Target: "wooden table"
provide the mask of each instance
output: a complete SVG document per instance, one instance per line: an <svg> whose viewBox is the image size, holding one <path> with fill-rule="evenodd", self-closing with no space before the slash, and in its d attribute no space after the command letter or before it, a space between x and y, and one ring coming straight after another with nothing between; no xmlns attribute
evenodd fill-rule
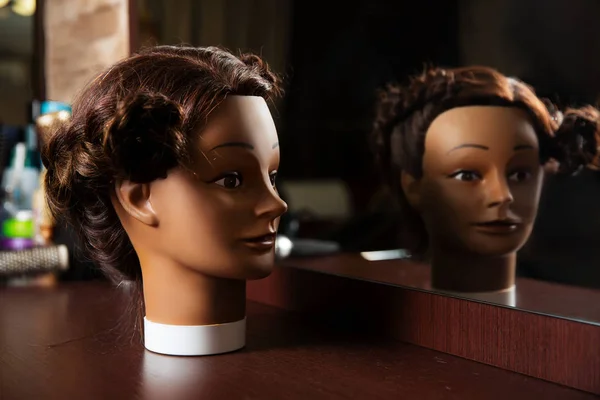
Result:
<svg viewBox="0 0 600 400"><path fill-rule="evenodd" d="M360 280L375 282L434 292L431 288L431 269L429 265L408 260L391 260L371 262L354 253L347 254L343 253L325 257L285 259L280 265ZM533 312L595 323L600 325L600 290L560 284L527 278L517 277L516 282L516 308Z"/></svg>
<svg viewBox="0 0 600 400"><path fill-rule="evenodd" d="M248 339L246 348L236 353L207 357L167 357L145 351L134 329L118 324L119 316L125 316L126 297L103 282L65 284L54 289L14 288L0 290L0 398L4 400L21 399L258 399L500 399L590 399L594 396L522 375L415 346L359 334L321 328L307 316L297 315L253 302L248 302Z"/></svg>

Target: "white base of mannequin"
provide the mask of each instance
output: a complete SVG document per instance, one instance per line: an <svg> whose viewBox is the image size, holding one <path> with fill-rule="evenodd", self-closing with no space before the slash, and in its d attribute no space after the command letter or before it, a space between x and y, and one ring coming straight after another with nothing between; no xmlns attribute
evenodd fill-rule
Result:
<svg viewBox="0 0 600 400"><path fill-rule="evenodd" d="M169 325L153 322L144 317L144 344L147 349L153 352L167 355L184 356L195 356L212 355L230 352L244 348L246 339L246 318L235 322L220 324L195 326Z"/></svg>
<svg viewBox="0 0 600 400"><path fill-rule="evenodd" d="M516 288L514 285L510 288L498 291L482 292L459 292L434 289L432 290L452 295L459 297L472 299L490 303L499 304L514 307L516 306Z"/></svg>

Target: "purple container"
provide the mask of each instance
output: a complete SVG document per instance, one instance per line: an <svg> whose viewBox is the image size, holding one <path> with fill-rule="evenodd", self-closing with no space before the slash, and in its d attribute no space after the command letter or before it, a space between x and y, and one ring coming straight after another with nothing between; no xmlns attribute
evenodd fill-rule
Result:
<svg viewBox="0 0 600 400"><path fill-rule="evenodd" d="M31 248L35 247L35 241L30 238L2 238L0 242L0 247L4 250L22 250Z"/></svg>

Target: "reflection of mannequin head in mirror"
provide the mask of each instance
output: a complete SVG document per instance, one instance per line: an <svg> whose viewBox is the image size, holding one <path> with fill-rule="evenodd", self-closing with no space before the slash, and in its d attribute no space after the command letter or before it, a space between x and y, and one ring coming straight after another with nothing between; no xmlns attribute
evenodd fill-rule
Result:
<svg viewBox="0 0 600 400"><path fill-rule="evenodd" d="M115 65L92 81L74 104L72 121L50 139L42 154L48 170L46 182L49 203L54 213L65 214L80 233L87 251L114 282L133 282L135 287L143 287L145 335L146 348L170 354L208 354L241 348L245 326L245 280L267 277L274 265L274 242L280 216L288 209L275 190L279 153L277 133L266 101L280 94L279 81L259 57L251 55L234 56L222 49L161 46L145 50Z"/></svg>
<svg viewBox="0 0 600 400"><path fill-rule="evenodd" d="M382 167L404 210L406 227L412 240L409 247L417 254L427 254L432 264L432 286L437 289L462 292L484 292L511 289L514 285L516 253L528 239L535 220L543 177L543 166L553 157L559 157L555 147L554 135L559 123L560 113L553 114L526 84L485 67L468 67L456 69L431 69L412 80L406 87L390 86L382 94L375 123L374 137ZM574 135L569 134L567 142L572 144Z"/></svg>

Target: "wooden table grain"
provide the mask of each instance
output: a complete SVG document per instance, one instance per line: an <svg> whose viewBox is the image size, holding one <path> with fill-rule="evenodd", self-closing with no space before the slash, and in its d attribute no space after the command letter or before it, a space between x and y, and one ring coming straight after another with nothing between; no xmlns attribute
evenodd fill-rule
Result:
<svg viewBox="0 0 600 400"><path fill-rule="evenodd" d="M431 288L431 267L424 263L407 260L390 260L371 262L354 253L343 253L325 257L316 257L294 258L285 260L279 263L283 266L308 270L343 277L422 290L433 293L439 293ZM515 308L536 313L600 324L600 290L561 284L521 277L517 277L515 294L516 302Z"/></svg>
<svg viewBox="0 0 600 400"><path fill-rule="evenodd" d="M61 285L54 289L14 288L0 290L0 399L255 399L508 399L592 399L592 395L496 368L415 346L331 328L324 328L311 321L310 315L297 315L253 302L248 302L248 338L246 348L235 353L206 357L167 357L144 350L138 334L128 325L118 323L121 317L126 318L127 299L117 290L105 283L87 282Z"/></svg>

